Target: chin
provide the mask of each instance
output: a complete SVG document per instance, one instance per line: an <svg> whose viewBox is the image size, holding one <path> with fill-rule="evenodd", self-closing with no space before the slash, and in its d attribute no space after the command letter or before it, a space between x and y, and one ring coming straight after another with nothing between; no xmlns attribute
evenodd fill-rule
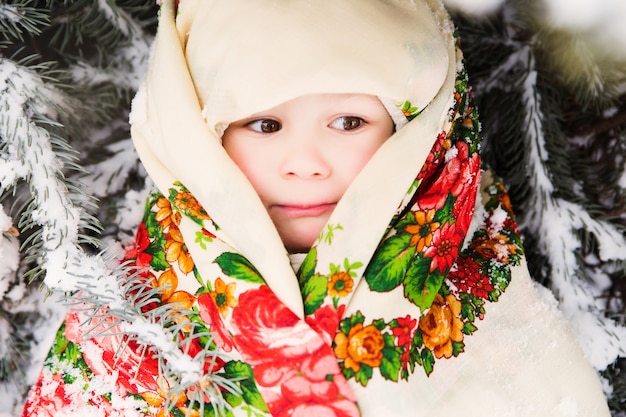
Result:
<svg viewBox="0 0 626 417"><path fill-rule="evenodd" d="M312 234L299 234L295 236L285 237L281 236L286 248L289 253L307 253L316 241L319 234L312 235Z"/></svg>
<svg viewBox="0 0 626 417"><path fill-rule="evenodd" d="M308 253L314 242L310 243L312 244L297 243L293 243L285 244L286 250L287 248L288 253L292 254L297 253Z"/></svg>
<svg viewBox="0 0 626 417"><path fill-rule="evenodd" d="M327 220L326 218L308 218L304 219L300 219L296 222L286 223L276 225L284 227L277 227L280 236L283 242L285 247L289 253L305 253L309 251L311 247L315 244L321 232L324 230Z"/></svg>

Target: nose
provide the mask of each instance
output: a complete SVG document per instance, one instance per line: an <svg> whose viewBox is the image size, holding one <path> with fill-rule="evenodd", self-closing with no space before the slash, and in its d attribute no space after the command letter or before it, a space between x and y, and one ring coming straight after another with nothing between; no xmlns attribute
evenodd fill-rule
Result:
<svg viewBox="0 0 626 417"><path fill-rule="evenodd" d="M315 178L315 180L328 178L332 172L332 167L329 160L325 154L319 141L314 137L310 137L302 139L290 141L285 146L281 166L281 175L287 178L297 178L310 180Z"/></svg>

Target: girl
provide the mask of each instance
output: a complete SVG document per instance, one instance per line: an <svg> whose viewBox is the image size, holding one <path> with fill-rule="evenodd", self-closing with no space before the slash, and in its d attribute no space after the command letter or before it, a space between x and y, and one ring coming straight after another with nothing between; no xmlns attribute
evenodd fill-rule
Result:
<svg viewBox="0 0 626 417"><path fill-rule="evenodd" d="M597 376L582 355L558 310L541 298L529 278L509 202L501 182L480 168L478 122L451 20L438 0L289 0L167 0L162 3L157 37L146 81L134 101L131 120L134 143L149 174L160 191L149 197L146 213L128 257L139 270L128 278L128 298L151 324L166 328L175 347L200 363L201 375L190 375L155 346L140 343L125 332L125 318L118 308L92 302L70 312L24 410L24 415L198 416L202 415L347 416L609 416Z"/></svg>

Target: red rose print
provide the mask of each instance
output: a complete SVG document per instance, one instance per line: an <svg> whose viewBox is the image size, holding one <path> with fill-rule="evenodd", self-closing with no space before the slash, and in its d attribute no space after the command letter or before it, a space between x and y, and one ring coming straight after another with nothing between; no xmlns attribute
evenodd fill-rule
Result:
<svg viewBox="0 0 626 417"><path fill-rule="evenodd" d="M440 168L440 172L434 172L428 177L420 188L418 199L419 205L422 210L440 209L444 204L449 194L459 196L465 188L472 189L471 185L474 180L472 176L473 170L475 170L479 163L478 155L474 155L470 159L468 154L469 150L467 143L463 142L458 142L455 146L457 154ZM432 182L428 182L428 178L433 178Z"/></svg>
<svg viewBox="0 0 626 417"><path fill-rule="evenodd" d="M83 413L91 413L91 410L97 409L100 415L115 417L120 417L121 413L114 409L107 398L92 391L83 391L82 383L66 384L62 375L48 373L44 370L40 375L38 381L31 391L24 406L22 417L27 417L35 415L39 417L53 417L61 415L66 415L70 412L80 415Z"/></svg>
<svg viewBox="0 0 626 417"><path fill-rule="evenodd" d="M70 341L81 345L84 359L96 375L110 375L117 374L118 383L130 392L135 394L139 392L156 390L158 386L156 379L158 375L158 362L149 351L144 352L135 341L128 339L118 327L115 319L110 317L100 320L92 318L90 324L92 335L102 331L104 335L85 338L84 333L88 327L83 325L89 319L80 313L72 310L66 317L65 337ZM120 349L120 345L126 348Z"/></svg>
<svg viewBox="0 0 626 417"><path fill-rule="evenodd" d="M314 315L306 317L306 321L324 340L327 345L330 345L336 332L341 318L345 309L345 305L340 305L338 310L335 310L331 305L325 305L315 311Z"/></svg>
<svg viewBox="0 0 626 417"><path fill-rule="evenodd" d="M257 289L244 292L239 296L239 303L232 313L232 321L235 335L234 340L242 355L251 365L275 361L279 361L305 357L314 352L324 343L320 336L301 320L278 299L268 287L263 285Z"/></svg>
<svg viewBox="0 0 626 417"><path fill-rule="evenodd" d="M440 160L442 156L445 151L443 147L445 141L447 137L447 133L443 131L439 133L439 134L420 172L416 178L420 180L426 178L432 178L433 174L440 164Z"/></svg>
<svg viewBox="0 0 626 417"><path fill-rule="evenodd" d="M310 321L317 321L318 331L314 330L278 300L271 290L265 286L261 286L257 289L246 291L240 295L238 306L233 309L232 320L235 335L234 341L242 357L252 366L257 384L261 387L279 387L279 391L262 389L262 394L273 416L358 416L358 409L354 401L354 397L341 372L331 348L324 340L329 332L337 327L338 315L331 309L322 309L318 316L309 317Z"/></svg>

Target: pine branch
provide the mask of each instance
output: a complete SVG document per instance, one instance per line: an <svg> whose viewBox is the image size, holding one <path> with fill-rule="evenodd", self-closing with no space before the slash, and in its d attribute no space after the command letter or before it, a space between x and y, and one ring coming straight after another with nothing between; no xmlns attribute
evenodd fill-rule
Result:
<svg viewBox="0 0 626 417"><path fill-rule="evenodd" d="M25 1L12 2L9 5L4 2L0 2L0 31L6 39L13 38L23 40L24 31L33 35L39 35L44 27L49 25L49 21L48 14L41 9L34 7L38 2L35 0L23 0Z"/></svg>

